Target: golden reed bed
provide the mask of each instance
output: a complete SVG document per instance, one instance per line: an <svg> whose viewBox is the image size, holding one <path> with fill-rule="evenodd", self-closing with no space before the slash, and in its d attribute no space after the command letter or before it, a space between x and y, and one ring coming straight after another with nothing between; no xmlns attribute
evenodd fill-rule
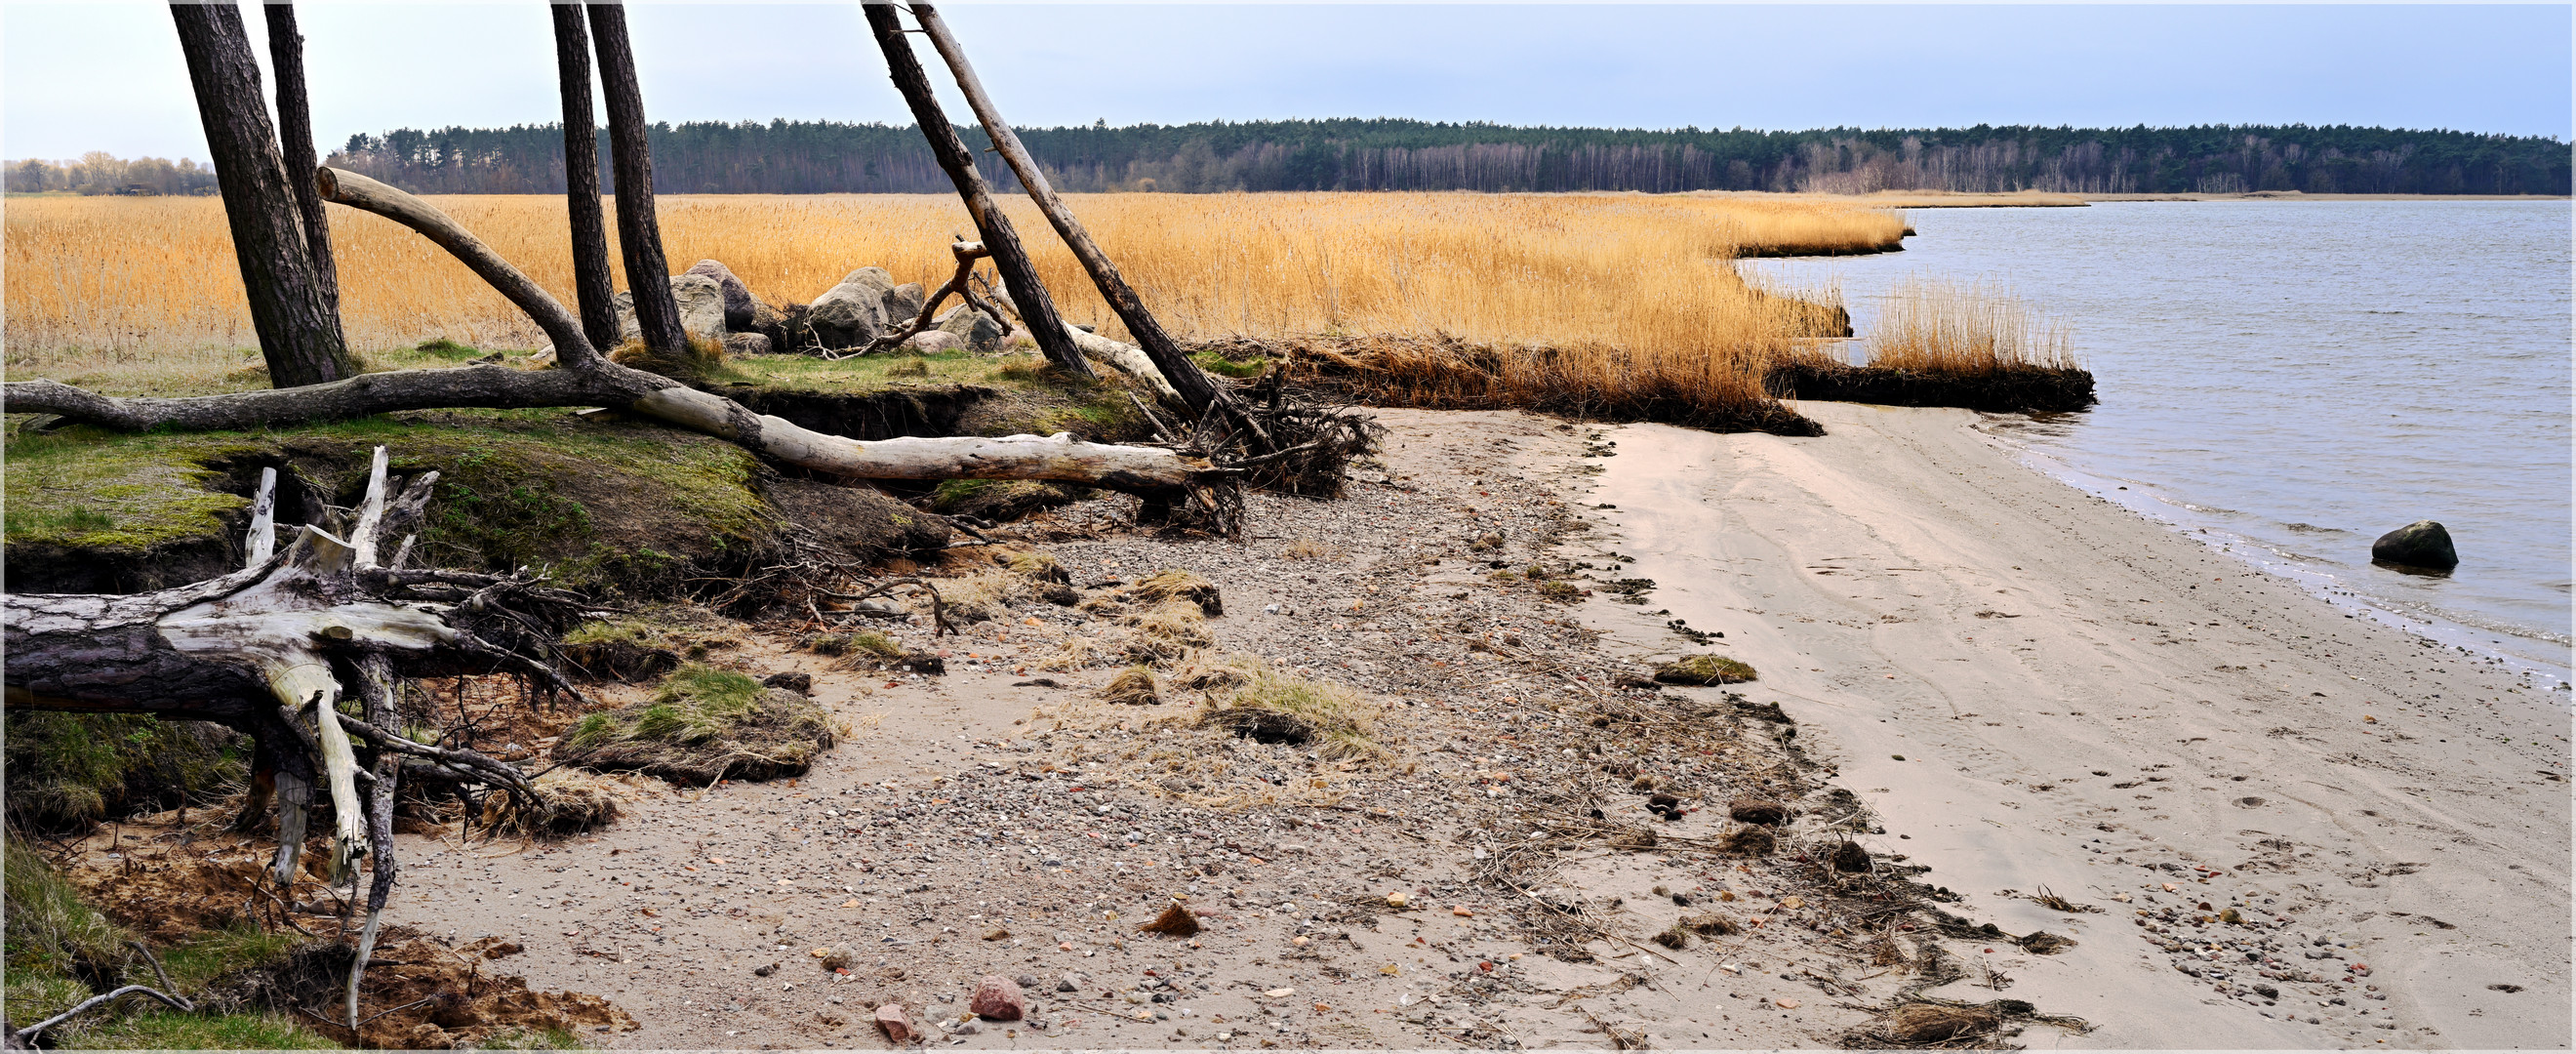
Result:
<svg viewBox="0 0 2576 1054"><path fill-rule="evenodd" d="M1070 202L1167 324L1182 335L1437 334L1501 346L1541 341L1580 354L1618 353L1582 373L1614 386L1636 380L1727 401L1761 397L1751 380L1804 329L1791 304L1749 288L1726 263L1730 257L1791 247L1822 252L1873 251L1899 242L1903 215L1824 201L1768 202L1689 196L1292 193L1288 194L1075 196ZM45 376L121 389L199 390L254 361L241 350L256 345L216 199L19 198L6 203L6 366L11 377ZM810 300L857 266L882 265L904 280L935 284L950 270L949 236L972 230L956 200L940 196L832 195L826 196L673 196L659 201L668 258L675 272L704 257L725 261L758 295L780 304ZM361 353L399 348L439 335L477 346L525 349L543 341L521 315L433 245L386 220L332 210L347 333ZM571 278L563 199L552 196L450 196L433 200L569 303ZM1077 265L1025 202L1013 201L1012 216L1069 317L1120 332Z"/></svg>

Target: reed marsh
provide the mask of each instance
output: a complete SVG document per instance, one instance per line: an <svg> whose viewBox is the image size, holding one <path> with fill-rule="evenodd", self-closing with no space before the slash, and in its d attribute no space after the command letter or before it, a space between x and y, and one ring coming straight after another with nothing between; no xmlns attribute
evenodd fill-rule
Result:
<svg viewBox="0 0 2576 1054"><path fill-rule="evenodd" d="M1848 251L1897 244L1905 224L1902 214L1823 202L1742 201L1690 196L1286 193L1272 195L1079 195L1071 203L1174 332L1195 337L1305 333L1436 333L1483 341L1608 342L1644 347L1700 344L1763 322L1735 317L1750 299L1724 260L1737 255L1786 251ZM66 378L139 364L208 384L257 362L240 351L255 345L219 201L209 198L16 198L6 212L6 343L12 372ZM732 196L664 197L660 209L669 260L722 259L761 297L780 304L809 301L857 266L881 265L902 281L938 282L952 267L945 245L973 228L954 198L923 195ZM433 245L388 221L335 208L332 221L346 329L355 348L372 358L437 337L481 348L537 347L544 340L514 308ZM554 196L444 196L433 200L567 303L572 285L564 203ZM1068 317L1123 335L1081 269L1024 201L1007 205Z"/></svg>

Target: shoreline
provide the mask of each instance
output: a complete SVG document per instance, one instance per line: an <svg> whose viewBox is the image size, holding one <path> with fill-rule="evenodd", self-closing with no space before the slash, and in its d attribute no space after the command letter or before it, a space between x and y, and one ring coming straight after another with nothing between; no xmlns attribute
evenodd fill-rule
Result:
<svg viewBox="0 0 2576 1054"><path fill-rule="evenodd" d="M1906 852L2011 930L2047 923L2080 946L2014 972L2036 1003L2103 1026L2071 1046L2566 1046L2568 969L2553 936L2567 912L2566 701L2430 642L2340 612L2302 590L2017 462L1964 411L1807 403L1828 436L1796 440L1627 425L1589 503L1609 503L1628 572L1659 581L1647 604L1728 636L1721 649L1765 671L1750 697L1783 704L1893 833L1870 848ZM1630 613L1613 635L1648 652L1675 648L1654 612ZM2260 925L2193 924L2228 894ZM2103 912L2067 916L2026 899L2039 887Z"/></svg>
<svg viewBox="0 0 2576 1054"><path fill-rule="evenodd" d="M2082 470L2061 456L1981 422L1978 430L2006 446L2028 468L2159 525L2169 531L2299 587L2311 597L2343 611L2361 614L2393 630L2433 640L2447 647L2467 647L2563 683L2576 685L2576 655L2571 655L2568 642L2533 627L2485 625L2436 608L2431 615L2417 612L2381 596L2369 594L2335 578L2335 572L2308 565L2259 539L2225 530L2220 524L2198 527L2166 511L2179 500L2163 497L2155 486L2121 492L2116 481Z"/></svg>

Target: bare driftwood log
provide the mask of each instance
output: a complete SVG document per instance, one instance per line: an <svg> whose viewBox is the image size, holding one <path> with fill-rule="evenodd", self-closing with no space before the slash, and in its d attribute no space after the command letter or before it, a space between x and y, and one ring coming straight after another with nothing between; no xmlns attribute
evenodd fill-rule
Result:
<svg viewBox="0 0 2576 1054"><path fill-rule="evenodd" d="M1064 329L1053 301L1028 258L1009 219L993 199L968 150L943 113L928 80L890 5L871 3L862 5L863 13L887 61L892 80L909 105L940 166L949 175L1029 325L1029 331L1046 357L1060 368L1084 379L1094 376L1079 351L1062 333Z"/></svg>
<svg viewBox="0 0 2576 1054"><path fill-rule="evenodd" d="M1026 151L973 70L960 45L932 4L916 3L909 7L950 70L995 148L1077 258L1163 379L1162 387L1175 392L1193 413L1205 414L1212 405L1232 402L1224 389L1197 367L1162 327L1109 259L1055 192L1042 169ZM1030 328L1034 334L1040 324L1032 320Z"/></svg>
<svg viewBox="0 0 2576 1054"><path fill-rule="evenodd" d="M517 768L473 752L414 743L380 727L402 724L394 685L399 677L514 671L578 698L578 692L531 651L533 643L558 631L574 601L527 578L448 571L404 572L379 560L385 540L418 525L438 473L424 473L395 495L385 447L373 453L369 484L345 541L316 526L303 525L282 554L272 548L275 471L264 471L241 571L186 587L132 596L14 594L2 610L7 708L149 714L222 723L254 736L262 763L274 765L280 833L270 877L283 888L295 881L315 769L330 793L334 831L330 881L353 880L359 859L374 858L367 917L347 987L347 1020L356 1028L357 994L396 874L391 827L394 794L403 755L428 756L466 779L525 797L532 790ZM373 769L362 768L352 731L374 746ZM341 711L344 696L360 702L363 718ZM68 1017L59 1017L14 1035L24 1039Z"/></svg>
<svg viewBox="0 0 2576 1054"><path fill-rule="evenodd" d="M439 407L609 406L732 441L782 462L853 479L936 480L958 478L1026 479L1078 483L1168 498L1184 492L1218 510L1212 491L1233 486L1228 472L1204 459L1159 447L1088 443L1058 436L911 438L866 442L815 432L662 376L607 362L586 340L579 324L559 302L442 212L413 196L351 172L324 168L319 182L326 198L400 221L448 250L521 308L556 344L560 368L530 371L490 365L366 374L335 383L298 388L174 399L106 397L48 380L0 384L9 412L42 412L125 431L172 427L195 430L234 429Z"/></svg>

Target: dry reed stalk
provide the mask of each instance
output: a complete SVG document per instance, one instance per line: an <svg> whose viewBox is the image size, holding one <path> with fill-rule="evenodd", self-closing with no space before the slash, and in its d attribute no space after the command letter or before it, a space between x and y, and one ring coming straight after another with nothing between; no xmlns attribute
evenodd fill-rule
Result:
<svg viewBox="0 0 2576 1054"><path fill-rule="evenodd" d="M1826 201L1748 201L1706 196L1309 193L1076 196L1071 204L1169 327L1183 337L1349 333L1432 334L1506 346L1534 343L1619 350L1526 366L1542 383L1671 389L1695 400L1718 388L1757 400L1758 363L1806 332L1775 299L1745 285L1726 261L1758 250L1862 251L1900 238L1902 215ZM170 388L204 384L254 361L239 354L253 339L218 200L207 198L44 198L13 201L6 214L6 363L15 376L98 377L102 386ZM970 226L956 201L931 195L734 196L667 197L660 210L670 260L721 259L759 295L777 304L809 301L858 265L884 265L900 280L937 281L952 267L944 246ZM544 340L514 308L436 248L389 222L334 209L345 323L353 346L373 353L443 336L481 347L534 347ZM554 196L443 196L432 200L569 303L572 279L563 200ZM1071 319L1124 335L1069 252L1041 239L1036 263ZM1025 203L1013 203L1014 221L1034 230L1039 220Z"/></svg>
<svg viewBox="0 0 2576 1054"><path fill-rule="evenodd" d="M2019 367L2065 370L2078 368L2064 324L2045 318L2010 291L1917 276L1903 280L1893 288L1865 340L1870 366L1930 373L1981 374Z"/></svg>

